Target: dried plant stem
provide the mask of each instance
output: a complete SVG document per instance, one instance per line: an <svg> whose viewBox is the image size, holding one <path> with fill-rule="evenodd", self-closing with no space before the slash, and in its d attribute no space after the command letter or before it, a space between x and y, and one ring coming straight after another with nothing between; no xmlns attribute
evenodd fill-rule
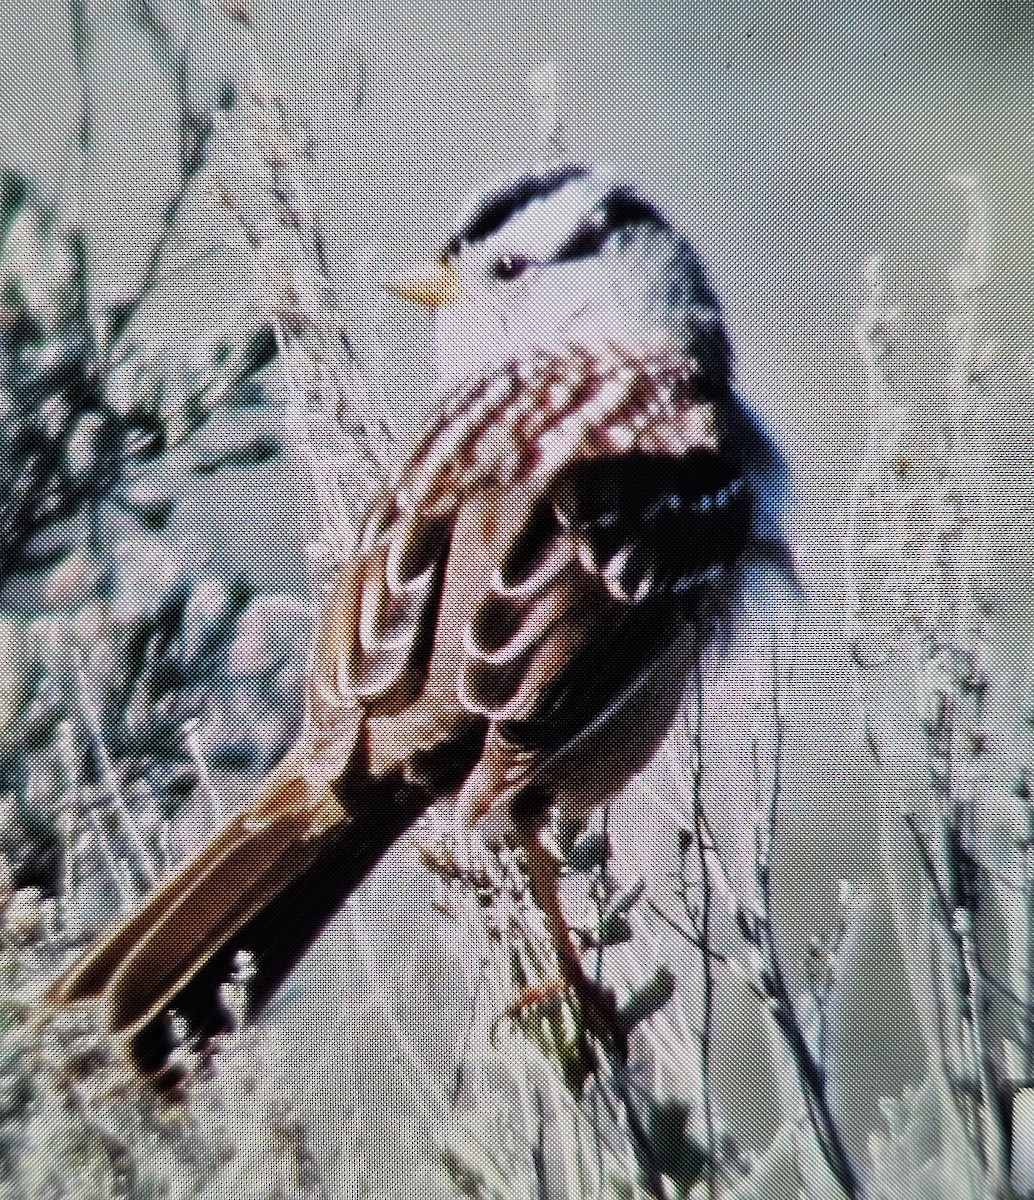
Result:
<svg viewBox="0 0 1034 1200"><path fill-rule="evenodd" d="M1017 782L1016 793L1022 805L1025 828L1020 843L1022 868L1021 889L1023 900L1025 935L1023 950L1023 992L1018 1001L1024 1014L1023 1077L1028 1081L1034 1078L1034 796L1031 791L1029 775L1024 771Z"/></svg>
<svg viewBox="0 0 1034 1200"><path fill-rule="evenodd" d="M822 1156L846 1196L853 1199L861 1195L859 1184L827 1097L824 1065L813 1055L798 1021L775 941L771 881L771 851L777 826L782 787L782 766L784 750L784 726L777 635L772 636L772 693L773 749L772 779L766 803L759 811L755 827L755 882L759 903L755 919L755 944L761 958L761 978L771 1002L770 1010L795 1067L805 1107ZM755 746L755 775L760 788L760 777Z"/></svg>
<svg viewBox="0 0 1034 1200"><path fill-rule="evenodd" d="M462 1117L447 1093L436 1085L423 1066L412 1040L405 1034L397 1017L394 1005L384 991L376 967L369 960L368 954L364 954L366 977L379 1013L387 1025L400 1056L410 1070L411 1094L416 1098L427 1116L438 1129L443 1120L479 1151L501 1180L506 1178L506 1168L496 1153L496 1149L486 1139L484 1131ZM361 947L369 947L369 942L358 905L349 902L344 909L352 929L354 943Z"/></svg>
<svg viewBox="0 0 1034 1200"><path fill-rule="evenodd" d="M856 694L867 698L869 689L862 673L884 667L892 660L894 644L904 629L878 622L874 650L862 645L873 615L862 600L859 578L873 553L885 556L881 561L900 561L905 555L895 523L898 516L888 479L887 454L896 444L901 415L893 401L888 376L889 343L896 314L887 304L882 262L876 257L867 266L869 293L859 321L858 342L866 370L866 389L869 405L869 432L864 463L856 477L847 514L845 541L845 631L851 649ZM954 1113L961 1124L945 1138L949 1161L954 1161L957 1178L969 1175L969 1158L957 1154L958 1147L969 1142L968 1124L961 1112L946 1040L941 992L937 980L935 926L917 913L915 899L904 887L902 856L908 849L885 836L883 845L888 892L901 945L906 948L915 937L916 918L929 932L931 954L928 963L919 955L905 953L904 959L926 1045L929 1062L938 1064L937 1081L945 1114ZM950 902L941 894L937 872L929 862L925 868L942 913L950 912ZM927 857L926 844L913 832L914 845L922 857ZM867 699L864 707L868 729L871 716ZM915 814L905 813L906 824ZM933 1003L921 1003L924 996Z"/></svg>
<svg viewBox="0 0 1034 1200"><path fill-rule="evenodd" d="M73 239L81 257L79 275L81 294L78 298L83 317L88 317L91 303L92 278L85 268L86 247L84 242L85 210L86 197L91 185L90 170L94 149L94 122L91 89L91 62L93 33L88 10L89 0L68 0L68 25L73 54L75 89L75 137L67 145L64 158L62 187L63 197L75 214L76 231ZM93 331L88 320L82 323L92 339Z"/></svg>
<svg viewBox="0 0 1034 1200"><path fill-rule="evenodd" d="M917 926L925 928L930 954L904 956L946 1121L957 1121L959 1137L949 1128L943 1138L945 1159L958 1179L968 1178L974 1194L1006 1195L1007 1124L996 1045L988 1036L986 991L1011 996L1011 992L984 974L975 923L982 869L974 849L978 802L977 759L982 750L985 683L982 664L985 616L978 596L979 548L977 538L983 470L978 424L985 350L979 342L979 305L986 276L986 251L980 202L972 183L960 179L966 207L966 234L954 283L955 301L950 320L955 352L949 397L940 426L940 441L929 463L920 464L929 478L906 488L901 483L916 465L897 449L912 414L893 400L888 374L890 324L879 262L869 265L870 296L859 326L859 345L866 365L870 436L866 459L855 481L845 537L847 624L860 696L869 694L863 674L899 663L913 670L924 708L920 732L930 793L921 815L908 801L898 819L884 823L883 844L889 895L903 948L916 944ZM883 567L867 597L859 585L868 558ZM862 650L865 634L872 636L880 651ZM881 606L890 607L891 618L882 617Z"/></svg>
<svg viewBox="0 0 1034 1200"><path fill-rule="evenodd" d="M92 37L91 26L87 10L88 0L69 0L68 7L70 33L75 66L76 88L76 142L81 153L85 154L91 150L93 145L93 123L89 65Z"/></svg>
<svg viewBox="0 0 1034 1200"><path fill-rule="evenodd" d="M707 845L709 839L702 801L703 741L703 694L700 657L696 654L692 671L694 711L692 737L691 798L700 895L699 915L697 925L701 946L710 947L712 939L712 888ZM710 1200L716 1197L717 1144L711 1071L714 1029L714 965L710 953L702 953L701 958L701 1020L699 1038L702 1107L707 1157L707 1193Z"/></svg>
<svg viewBox="0 0 1034 1200"><path fill-rule="evenodd" d="M101 777L101 783L107 811L115 820L119 836L130 853L130 865L135 875L134 881L139 889L137 896L129 897L133 901L154 888L157 879L150 856L136 827L124 805L115 773L95 709L87 693L86 682L81 669L78 672L79 709ZM117 851L103 830L96 808L91 807L89 817L95 833L103 846L105 860L111 863L118 862ZM120 872L113 869L114 881L119 884Z"/></svg>
<svg viewBox="0 0 1034 1200"><path fill-rule="evenodd" d="M358 319L335 288L323 234L310 201L311 140L294 128L253 43L251 103L253 155L257 153L260 181L247 200L228 184L219 188L221 198L233 214L251 250L263 286L269 298L279 348L286 419L295 447L305 456L316 495L315 551L332 566L349 550L362 512L375 485L387 482L399 452L394 434L373 412L374 379L360 361L347 326ZM314 564L314 583L320 584L318 564Z"/></svg>

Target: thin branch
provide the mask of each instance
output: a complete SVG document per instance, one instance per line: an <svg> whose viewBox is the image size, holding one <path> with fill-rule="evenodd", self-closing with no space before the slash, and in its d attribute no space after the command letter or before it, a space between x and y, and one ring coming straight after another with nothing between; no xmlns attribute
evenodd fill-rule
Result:
<svg viewBox="0 0 1034 1200"><path fill-rule="evenodd" d="M450 1098L451 1106L455 1109L458 1105L463 1093L468 1057L471 1053L481 994L489 964L483 955L479 963L470 999L470 1019L466 1025L463 1042L457 1057L456 1066L453 1074L454 1080Z"/></svg>
<svg viewBox="0 0 1034 1200"><path fill-rule="evenodd" d="M649 1186L658 1200L667 1200L668 1192L663 1177L657 1164L649 1136L641 1120L633 1098L629 1090L626 1068L622 1065L615 1068L612 1075L612 1081L615 1092L620 1100L630 1136L639 1151L638 1163L640 1169L646 1177Z"/></svg>
<svg viewBox="0 0 1034 1200"><path fill-rule="evenodd" d="M1034 805L1029 776L1026 772L1019 777L1016 789L1018 797L1022 803L1026 821L1025 835L1022 843L1024 916L1026 924L1024 975L1025 998L1024 1077L1030 1079L1034 1073Z"/></svg>
<svg viewBox="0 0 1034 1200"><path fill-rule="evenodd" d="M992 1184L996 1189L1000 1186L1004 1172L1005 1150L1004 1132L1006 1127L997 1074L984 1038L982 1014L986 1011L981 975L977 962L971 915L968 910L960 908L957 912L954 926L966 979L966 998L970 1007L973 1050L976 1067L980 1101L978 1112L981 1128L981 1139Z"/></svg>
<svg viewBox="0 0 1034 1200"><path fill-rule="evenodd" d="M711 940L712 906L711 882L704 842L705 832L702 809L703 738L703 695L700 656L696 651L692 671L695 709L693 733L692 794L692 808L700 887L699 935L702 945L709 948ZM714 1030L714 983L712 958L708 952L701 955L702 982L701 987L701 1017L700 1040L701 1088L707 1154L707 1193L710 1200L716 1197L716 1136L711 1074L711 1064Z"/></svg>
<svg viewBox="0 0 1034 1200"><path fill-rule="evenodd" d="M370 958L368 938L357 905L351 902L344 906L353 935L363 957L368 984L378 1011L387 1024L400 1057L409 1067L414 1088L410 1094L415 1094L428 1117L436 1122L439 1114L449 1114L461 1125L463 1133L479 1150L501 1177L505 1177L505 1167L485 1137L469 1122L462 1118L451 1102L450 1096L430 1076L421 1063L414 1044L403 1031L393 1005L384 991L377 969Z"/></svg>
<svg viewBox="0 0 1034 1200"><path fill-rule="evenodd" d="M174 34L157 12L150 0L138 0L139 22L151 36L156 63L170 75L175 95L177 124L180 144L177 166L177 181L162 207L159 219L160 230L149 252L136 284L118 306L117 333L112 340L105 331L107 342L103 349L103 369L108 372L116 364L112 357L114 346L157 284L160 270L194 180L204 163L204 148L212 132L211 120L202 120L192 113L184 53L174 51Z"/></svg>
<svg viewBox="0 0 1034 1200"><path fill-rule="evenodd" d="M826 1096L824 1072L813 1056L797 1020L775 943L772 916L773 911L770 864L782 788L781 776L784 747L784 732L779 680L778 642L773 634L772 655L773 770L767 805L755 826L755 876L760 904L756 927L757 946L764 958L764 984L775 1002L772 1012L798 1070L806 1108L823 1157L846 1194L852 1198L859 1197L859 1185Z"/></svg>
<svg viewBox="0 0 1034 1200"><path fill-rule="evenodd" d="M68 0L69 27L75 67L76 89L76 140L81 153L85 156L91 153L93 148L93 120L89 76L92 45L92 31L88 11L88 0Z"/></svg>
<svg viewBox="0 0 1034 1200"><path fill-rule="evenodd" d="M157 881L155 866L134 822L130 818L121 797L118 783L95 707L89 697L85 675L82 666L76 668L76 696L78 709L89 737L95 760L101 776L106 812L114 818L119 834L131 852L132 865L141 894L152 891ZM109 867L117 860L109 839L102 826L95 806L91 806L88 816L96 834L101 840L101 848ZM115 869L112 874L120 887L121 871ZM128 897L131 901L140 897Z"/></svg>
<svg viewBox="0 0 1034 1200"><path fill-rule="evenodd" d="M673 918L651 898L646 897L643 905L702 955L709 957L715 963L727 967L745 982L757 999L762 1000L767 999L767 993L752 979L744 973L742 965L735 957L705 944L700 936L687 928Z"/></svg>
<svg viewBox="0 0 1034 1200"><path fill-rule="evenodd" d="M87 194L92 189L92 173L90 169L94 152L93 118L91 90L91 61L93 34L89 13L89 0L68 0L68 24L74 64L76 135L66 146L63 160L61 190L62 202L75 212L75 232L69 239L69 247L76 259L75 319L79 322L83 336L88 339L91 356L96 354L96 335L90 320L92 287L85 221Z"/></svg>
<svg viewBox="0 0 1034 1200"><path fill-rule="evenodd" d="M603 807L601 819L601 836L604 848L603 858L594 871L594 884L592 891L596 914L596 929L600 929L603 920L605 899L608 891L609 878L608 869L610 854L609 825L610 815L610 803L606 802ZM597 982L601 982L603 970L604 946L602 938L598 938L595 953L594 975Z"/></svg>
<svg viewBox="0 0 1034 1200"><path fill-rule="evenodd" d="M917 989L933 992L935 1024L923 1020L930 1060L939 1061L949 1104L953 1106L987 1184L996 1195L1002 1186L1007 1122L985 1014L986 993L992 992L1020 1005L1033 1032L1029 1006L985 970L973 924L978 895L974 843L976 795L972 785L964 786L979 748L985 689L979 663L986 619L976 587L976 539L984 479L979 415L983 410L988 351L979 338L979 303L986 280L987 252L982 208L973 182L962 178L967 229L953 281L953 307L948 320L954 348L950 400L942 415L939 440L928 455L922 482L905 487L906 476L914 474L913 450L906 448L909 409L891 401L888 370L887 309L878 259L869 266L870 295L858 325L869 405L869 452L855 480L845 543L848 631L853 644L855 685L864 696L861 671L887 667L905 652L926 686L926 711L922 729L933 811L929 829L921 829L914 812L903 817L919 859L924 902L929 960L927 977L912 980ZM906 941L914 919L914 907L898 883L894 863L887 861L901 935ZM858 574L874 558L886 572L873 596L863 606ZM861 653L862 624L879 642L882 654ZM881 621L880 604L893 603L896 620ZM961 722L975 697L972 732Z"/></svg>

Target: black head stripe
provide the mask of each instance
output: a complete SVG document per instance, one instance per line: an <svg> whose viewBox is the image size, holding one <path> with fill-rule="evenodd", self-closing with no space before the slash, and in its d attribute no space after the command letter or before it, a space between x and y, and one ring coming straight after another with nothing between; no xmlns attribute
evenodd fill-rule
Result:
<svg viewBox="0 0 1034 1200"><path fill-rule="evenodd" d="M666 221L659 211L627 189L615 188L604 196L588 218L580 224L553 256L554 261L565 261L596 254L611 235L622 227L640 224L667 225Z"/></svg>
<svg viewBox="0 0 1034 1200"><path fill-rule="evenodd" d="M573 233L558 249L553 256L553 261L560 262L586 257L597 253L614 231L598 211L594 211L590 216L577 227Z"/></svg>
<svg viewBox="0 0 1034 1200"><path fill-rule="evenodd" d="M666 227L667 221L657 208L627 189L619 187L609 192L600 203L608 225L613 229L635 224L654 224Z"/></svg>
<svg viewBox="0 0 1034 1200"><path fill-rule="evenodd" d="M465 223L458 231L457 236L446 249L457 248L460 242L476 242L485 239L502 227L512 216L532 202L548 197L573 180L587 176L589 172L585 167L569 165L518 179L506 187L483 198L477 205Z"/></svg>

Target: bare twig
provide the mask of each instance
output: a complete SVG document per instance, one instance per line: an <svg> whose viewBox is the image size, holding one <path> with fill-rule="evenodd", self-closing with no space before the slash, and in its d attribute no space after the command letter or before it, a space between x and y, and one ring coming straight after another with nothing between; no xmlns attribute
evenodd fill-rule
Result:
<svg viewBox="0 0 1034 1200"><path fill-rule="evenodd" d="M120 301L114 313L113 328L105 330L102 351L103 369L109 371L126 359L115 357L113 352L121 334L126 330L144 302L153 292L169 246L177 230L178 221L195 179L204 164L204 151L213 130L211 118L196 112L189 84L186 51L176 45L175 33L162 17L151 0L136 0L139 24L151 37L156 62L167 74L174 93L176 109L175 115L179 146L176 182L163 204L159 219L159 233L151 247L135 285Z"/></svg>
<svg viewBox="0 0 1034 1200"><path fill-rule="evenodd" d="M90 81L90 60L92 48L92 30L88 12L88 0L69 0L68 7L70 34L75 65L76 87L76 141L81 154L86 155L93 150L93 123Z"/></svg>
<svg viewBox="0 0 1034 1200"><path fill-rule="evenodd" d="M773 635L772 666L773 768L767 804L759 813L755 828L755 881L760 902L754 932L756 946L762 957L763 983L772 1001L771 1011L797 1069L807 1112L823 1157L846 1195L852 1199L860 1195L858 1181L827 1098L824 1069L812 1052L798 1022L776 945L772 918L773 908L771 885L771 850L777 826L782 786L782 764L784 749L784 732L777 636Z"/></svg>
<svg viewBox="0 0 1034 1200"><path fill-rule="evenodd" d="M373 378L361 363L347 327L353 316L336 291L322 230L308 198L313 147L310 139L293 127L283 103L266 81L256 52L250 96L251 157L259 172L259 182L245 198L228 184L220 185L219 195L246 238L275 323L286 399L285 413L296 444L308 462L317 500L314 551L331 567L349 548L360 516L374 487L387 481L398 462L397 438L373 410ZM317 566L315 585L323 584Z"/></svg>
<svg viewBox="0 0 1034 1200"><path fill-rule="evenodd" d="M697 950L701 955L705 955L715 963L724 966L745 982L757 999L766 1000L767 994L754 979L744 973L741 962L731 955L710 945L706 945L699 934L687 928L675 919L661 906L650 898L646 898L643 905L666 925Z"/></svg>
<svg viewBox="0 0 1034 1200"><path fill-rule="evenodd" d="M978 757L982 752L986 684L982 665L986 612L979 593L980 549L978 542L983 469L979 423L988 352L979 335L979 307L986 280L986 248L980 199L970 180L955 180L965 194L966 230L959 266L953 279L954 305L949 319L955 358L938 443L925 464L900 449L912 415L891 397L888 375L887 307L878 263L870 266L870 298L860 320L859 337L870 405L870 439L865 464L856 478L845 541L848 635L854 648L856 687L865 695L861 675L904 660L915 671L921 694L923 758L930 784L930 813L923 822L909 806L902 815L918 864L917 882L926 890L930 960L928 974L913 970L915 988L933 993L935 1022L923 1019L927 1043L991 1194L999 1195L1004 1187L1006 1132L1003 1090L985 1010L988 992L1018 1003L1029 1014L1029 1006L984 970L975 923L981 888L993 879L980 865L976 853ZM887 866L899 927L906 942L918 915L887 844ZM869 562L877 563L875 582L864 595L859 581ZM881 606L889 595L894 618L886 620ZM923 473L919 483L905 484L919 466ZM863 633L876 645L862 651Z"/></svg>
<svg viewBox="0 0 1034 1200"><path fill-rule="evenodd" d="M1026 926L1026 935L1024 949L1024 1021L1025 1031L1023 1051L1023 1068L1026 1079L1034 1078L1034 804L1028 775L1025 771L1017 782L1016 791L1022 806L1026 826L1021 846L1023 879L1024 915Z"/></svg>
<svg viewBox="0 0 1034 1200"><path fill-rule="evenodd" d="M367 961L366 974L378 1011L386 1023L401 1058L408 1066L413 1087L410 1094L416 1098L428 1117L434 1122L444 1114L461 1125L464 1137L470 1140L501 1175L505 1176L505 1166L483 1132L462 1117L455 1107L452 1097L433 1080L422 1064L413 1042L403 1031L394 1006L384 991L375 968ZM345 910L348 915L355 940L364 951L365 958L369 943L359 910L354 904L347 904Z"/></svg>
<svg viewBox="0 0 1034 1200"><path fill-rule="evenodd" d="M95 332L90 322L92 280L85 229L85 211L88 195L92 187L91 168L94 151L93 119L91 85L91 61L93 46L93 32L89 16L89 0L68 0L68 22L73 54L75 86L76 132L74 141L67 146L64 157L62 190L66 201L75 212L75 233L71 241L78 259L76 266L76 317L81 318L83 332L89 337L91 354L96 351Z"/></svg>
<svg viewBox="0 0 1034 1200"><path fill-rule="evenodd" d="M569 153L568 136L563 121L560 108L560 94L557 63L553 60L547 60L538 66L528 77L528 87L533 113L536 152L544 159L561 159Z"/></svg>
<svg viewBox="0 0 1034 1200"><path fill-rule="evenodd" d="M703 947L709 948L712 940L712 898L711 879L705 846L705 824L702 807L703 734L703 694L700 659L698 652L694 659L692 678L695 710L692 737L693 759L691 765L693 826L697 857L700 892L700 905L698 925L700 941ZM716 1197L716 1163L717 1145L711 1073L714 1013L714 989L713 960L706 950L701 956L701 1016L700 1039L701 1089L707 1156L707 1187L710 1200Z"/></svg>

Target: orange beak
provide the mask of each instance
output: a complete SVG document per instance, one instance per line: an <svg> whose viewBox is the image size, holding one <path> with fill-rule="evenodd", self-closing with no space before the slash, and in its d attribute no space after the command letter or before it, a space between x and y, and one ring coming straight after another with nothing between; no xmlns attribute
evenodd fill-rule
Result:
<svg viewBox="0 0 1034 1200"><path fill-rule="evenodd" d="M460 274L450 259L444 258L436 262L421 264L412 271L387 280L384 285L391 293L428 308L435 309L455 302L463 296L464 290Z"/></svg>

